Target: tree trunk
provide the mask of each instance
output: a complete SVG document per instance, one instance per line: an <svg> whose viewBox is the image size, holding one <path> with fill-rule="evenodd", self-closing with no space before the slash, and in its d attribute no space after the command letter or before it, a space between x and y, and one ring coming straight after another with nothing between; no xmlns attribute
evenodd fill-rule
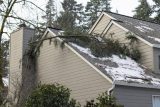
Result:
<svg viewBox="0 0 160 107"><path fill-rule="evenodd" d="M2 49L1 45L2 47L1 43L2 33L0 33L0 92L1 92L4 86L2 77L3 73L3 67L2 69L3 60Z"/></svg>

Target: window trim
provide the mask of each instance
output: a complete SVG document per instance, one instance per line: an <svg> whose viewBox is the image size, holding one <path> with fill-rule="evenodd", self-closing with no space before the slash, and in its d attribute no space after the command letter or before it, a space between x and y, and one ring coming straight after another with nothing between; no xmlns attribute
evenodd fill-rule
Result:
<svg viewBox="0 0 160 107"><path fill-rule="evenodd" d="M160 71L160 54L158 57L158 61L159 69Z"/></svg>
<svg viewBox="0 0 160 107"><path fill-rule="evenodd" d="M160 95L152 95L152 107L153 107L153 98L156 97L160 97Z"/></svg>

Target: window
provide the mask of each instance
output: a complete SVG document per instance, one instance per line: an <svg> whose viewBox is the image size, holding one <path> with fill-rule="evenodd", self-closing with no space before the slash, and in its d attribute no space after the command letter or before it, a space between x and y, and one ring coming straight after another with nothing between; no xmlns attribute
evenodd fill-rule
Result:
<svg viewBox="0 0 160 107"><path fill-rule="evenodd" d="M158 64L159 62L159 70L160 68L160 55L158 60L159 60Z"/></svg>
<svg viewBox="0 0 160 107"><path fill-rule="evenodd" d="M152 99L153 107L160 107L160 95L156 95L152 96Z"/></svg>

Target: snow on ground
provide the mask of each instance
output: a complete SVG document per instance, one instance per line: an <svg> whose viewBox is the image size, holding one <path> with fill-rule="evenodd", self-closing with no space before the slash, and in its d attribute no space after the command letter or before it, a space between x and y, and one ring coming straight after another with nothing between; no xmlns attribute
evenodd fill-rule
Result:
<svg viewBox="0 0 160 107"><path fill-rule="evenodd" d="M160 42L160 39L155 37L148 36L148 38L150 38L158 42Z"/></svg>
<svg viewBox="0 0 160 107"><path fill-rule="evenodd" d="M72 46L76 48L80 51L86 54L92 58L100 60L101 62L110 61L117 64L119 66L109 66L108 64L97 62L95 62L95 65L103 68L107 73L107 74L111 76L113 80L118 81L133 82L140 83L144 84L143 83L149 84L160 85L160 79L152 77L153 76L148 75L145 73L143 68L139 66L139 64L135 61L128 57L127 56L124 60L124 58L120 58L120 57L116 55L112 55L112 57L108 57L98 58L92 55L90 49L88 48L84 48L73 43L71 43Z"/></svg>

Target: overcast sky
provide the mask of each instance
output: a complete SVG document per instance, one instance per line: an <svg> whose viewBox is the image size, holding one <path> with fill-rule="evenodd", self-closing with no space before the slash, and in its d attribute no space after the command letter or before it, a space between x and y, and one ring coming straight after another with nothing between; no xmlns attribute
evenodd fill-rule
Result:
<svg viewBox="0 0 160 107"><path fill-rule="evenodd" d="M121 14L131 16L133 16L134 12L133 14L133 10L139 5L139 1L138 3L139 0L111 0L111 4L112 10L110 11L115 12L116 12L117 9L118 11L118 13ZM21 17L27 19L33 18L35 21L36 19L40 22L42 22L45 20L42 20L41 15L45 15L44 12L41 11L36 9L37 12L33 11L34 8L31 7L31 8L26 10L26 9L23 10L22 8L24 7L20 7L17 5L16 7L15 5L15 9L18 10L14 12L16 13ZM45 6L46 6L48 0L29 0L35 3L37 5L45 10ZM61 3L64 0L54 0L56 1L57 11L58 11L62 10ZM81 3L85 6L89 0L75 0L79 3ZM153 4L152 0L146 0L151 4ZM11 31L9 30L5 29L7 30L5 31ZM31 6L27 6L29 7Z"/></svg>
<svg viewBox="0 0 160 107"><path fill-rule="evenodd" d="M115 12L116 12L117 9L119 11L117 12L124 15L133 16L134 12L133 14L133 10L139 5L139 1L138 3L139 0L111 0L111 4L112 10L110 11ZM45 10L45 7L48 0L30 0L34 2L39 6ZM58 11L62 10L61 3L63 0L54 0L56 1L57 11ZM89 0L75 0L79 3L81 3L85 6ZM153 4L152 0L146 0L151 4ZM23 11L21 14L24 13Z"/></svg>
<svg viewBox="0 0 160 107"><path fill-rule="evenodd" d="M112 12L116 12L117 9L119 13L125 15L132 16L133 14L133 12L132 11L138 6L139 2L138 1L140 0L111 0L111 2ZM77 2L82 3L85 5L86 5L87 1L90 1L88 0L76 0ZM153 4L152 0L146 0L151 4ZM60 6L60 3L57 3L58 6ZM56 0L59 1L64 1L62 0Z"/></svg>

